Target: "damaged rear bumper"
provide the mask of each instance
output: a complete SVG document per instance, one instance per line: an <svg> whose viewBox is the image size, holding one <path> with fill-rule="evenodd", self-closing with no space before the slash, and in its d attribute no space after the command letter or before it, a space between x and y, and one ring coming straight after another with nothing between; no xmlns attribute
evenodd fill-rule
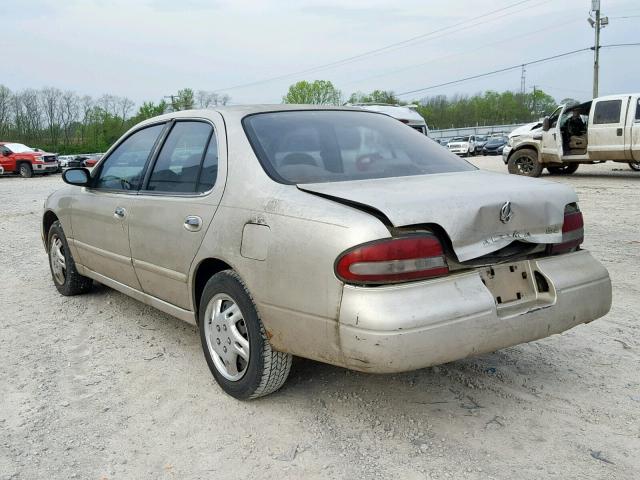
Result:
<svg viewBox="0 0 640 480"><path fill-rule="evenodd" d="M381 287L365 287L345 286L339 320L340 340L345 366L357 370L380 373L408 371L455 360L542 338L565 331L577 325L595 320L608 312L611 305L611 283L607 270L585 250L577 252L523 262L530 273L536 272L544 278L543 288L536 284L527 300L509 302L498 306L495 296L483 282L480 271L466 272L428 281Z"/></svg>

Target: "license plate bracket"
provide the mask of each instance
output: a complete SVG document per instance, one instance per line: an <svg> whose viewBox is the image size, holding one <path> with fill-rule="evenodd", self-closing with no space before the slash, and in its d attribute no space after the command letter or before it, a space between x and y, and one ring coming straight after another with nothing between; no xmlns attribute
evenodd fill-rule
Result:
<svg viewBox="0 0 640 480"><path fill-rule="evenodd" d="M533 271L532 273L529 263L525 261L487 267L483 267L480 271L480 275L484 284L491 293L498 307L505 305L535 300L536 294Z"/></svg>

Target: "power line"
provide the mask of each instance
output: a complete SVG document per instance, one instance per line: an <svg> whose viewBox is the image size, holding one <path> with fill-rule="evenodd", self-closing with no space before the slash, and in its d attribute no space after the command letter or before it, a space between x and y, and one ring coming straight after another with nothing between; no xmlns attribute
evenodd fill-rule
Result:
<svg viewBox="0 0 640 480"><path fill-rule="evenodd" d="M467 49L448 55L433 58L425 62L394 69L381 74L378 74L346 82L340 82L343 85L357 84L369 80L383 77L391 75L396 75L402 72L429 65L435 62L450 59L485 49L485 48L497 45L517 39L524 38L535 35L539 35L541 32L548 31L560 28L565 28L567 24L579 21L579 19L568 21L563 21L541 29L537 29L526 33L509 37L493 42L482 44L472 49Z"/></svg>
<svg viewBox="0 0 640 480"><path fill-rule="evenodd" d="M579 49L548 57L512 66L499 69L493 71L471 76L460 79L439 84L413 90L396 94L398 96L402 96L442 87L466 81L480 78L516 69L521 68L525 65L530 65L544 62L567 56L572 55L586 51L592 50L592 47L588 47Z"/></svg>
<svg viewBox="0 0 640 480"><path fill-rule="evenodd" d="M635 42L637 43L623 43L617 44L603 45L599 47L601 48L606 48L619 47L636 46L640 46L640 42Z"/></svg>
<svg viewBox="0 0 640 480"><path fill-rule="evenodd" d="M507 6L485 13L482 15L441 28L398 42L394 43L329 63L261 80L214 90L214 92L219 92L248 87L279 80L320 70L340 66L367 57L387 51L394 48L401 48L415 42L456 27L462 26L471 22L476 22L480 19L491 16L497 13L508 10L523 4L530 2L534 0L521 0ZM457 30L448 33L453 33ZM485 23L483 22L477 24Z"/></svg>
<svg viewBox="0 0 640 480"><path fill-rule="evenodd" d="M588 47L579 49L527 62L476 75L471 76L443 83L422 88L396 94L398 96L403 96L442 87L480 78L521 68L525 66L541 63L576 54L594 49L594 47ZM629 47L627 46L640 46L640 42L634 43L625 43L605 45L600 46L600 48Z"/></svg>

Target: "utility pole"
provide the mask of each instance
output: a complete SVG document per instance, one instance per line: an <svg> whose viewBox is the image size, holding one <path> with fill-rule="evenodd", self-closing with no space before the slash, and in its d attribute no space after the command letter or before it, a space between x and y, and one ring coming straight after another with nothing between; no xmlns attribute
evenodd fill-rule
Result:
<svg viewBox="0 0 640 480"><path fill-rule="evenodd" d="M167 98L171 99L171 111L175 111L175 105L176 107L175 98L178 96L174 95L168 95L163 97L163 98Z"/></svg>
<svg viewBox="0 0 640 480"><path fill-rule="evenodd" d="M524 64L522 65L521 76L521 94L524 99L524 96L526 92L526 65Z"/></svg>
<svg viewBox="0 0 640 480"><path fill-rule="evenodd" d="M593 91L593 98L598 97L599 87L599 61L600 39L600 30L608 24L608 17L602 17L601 15L600 0L592 0L592 7L588 21L591 26L595 30L594 55ZM595 13L595 18L591 17L591 13Z"/></svg>

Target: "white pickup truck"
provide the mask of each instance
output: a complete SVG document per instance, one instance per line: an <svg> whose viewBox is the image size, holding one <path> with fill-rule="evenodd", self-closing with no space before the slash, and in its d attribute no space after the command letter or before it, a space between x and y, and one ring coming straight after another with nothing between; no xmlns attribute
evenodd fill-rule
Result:
<svg viewBox="0 0 640 480"><path fill-rule="evenodd" d="M591 164L611 161L628 163L633 170L640 170L640 94L625 94L600 97L588 102L576 105L561 105L549 116L544 119L542 127L509 139L509 148L504 159L510 173L535 177L539 176L545 167L553 174L570 174L575 172L580 164ZM579 117L584 127L578 134L575 130L575 117ZM573 128L568 127L573 121Z"/></svg>

